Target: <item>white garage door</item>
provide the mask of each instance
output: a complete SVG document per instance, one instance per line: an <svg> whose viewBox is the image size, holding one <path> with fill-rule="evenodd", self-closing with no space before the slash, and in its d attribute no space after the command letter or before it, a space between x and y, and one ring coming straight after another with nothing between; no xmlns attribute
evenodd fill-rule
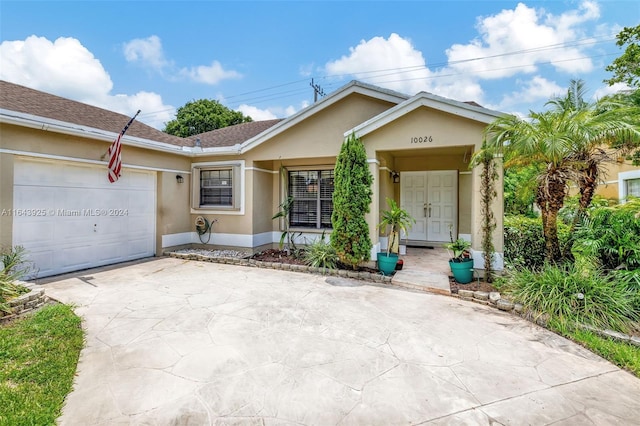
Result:
<svg viewBox="0 0 640 426"><path fill-rule="evenodd" d="M108 181L106 167L80 163L33 159L16 159L14 173L13 245L23 245L28 252L29 258L35 264L37 277L41 277L146 257L154 255L155 241L155 173L131 169L123 169L121 178L113 184Z"/></svg>

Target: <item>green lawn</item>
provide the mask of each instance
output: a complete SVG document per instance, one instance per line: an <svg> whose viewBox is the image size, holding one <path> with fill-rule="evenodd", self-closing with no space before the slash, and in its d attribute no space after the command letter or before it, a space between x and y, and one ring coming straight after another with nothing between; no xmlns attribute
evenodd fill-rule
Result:
<svg viewBox="0 0 640 426"><path fill-rule="evenodd" d="M47 425L54 424L61 411L65 396L70 392L79 354L83 344L83 335L80 318L75 315L69 306L57 304L46 306L33 314L0 327L0 425Z"/></svg>
<svg viewBox="0 0 640 426"><path fill-rule="evenodd" d="M640 347L627 343L599 336L593 332L586 330L576 330L566 334L567 337L581 344L593 352L599 355L620 367L629 371L640 378Z"/></svg>

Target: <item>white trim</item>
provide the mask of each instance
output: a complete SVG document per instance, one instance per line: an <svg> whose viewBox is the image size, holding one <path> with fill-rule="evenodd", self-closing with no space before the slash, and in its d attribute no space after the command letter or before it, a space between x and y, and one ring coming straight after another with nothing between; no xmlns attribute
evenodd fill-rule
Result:
<svg viewBox="0 0 640 426"><path fill-rule="evenodd" d="M233 234L217 232L213 229L210 239L208 233L202 236L203 241L205 241L209 238L207 245L213 245L237 247L249 248L253 248L253 240L254 236L250 234ZM192 243L197 244L202 244L196 231L191 232Z"/></svg>
<svg viewBox="0 0 640 426"><path fill-rule="evenodd" d="M484 269L484 251L478 250L474 250L470 250L471 256L474 261L474 269ZM496 271L502 271L504 268L504 257L502 252L495 252L492 264L492 268Z"/></svg>
<svg viewBox="0 0 640 426"><path fill-rule="evenodd" d="M623 172L618 172L618 182L619 202L624 203L627 196L626 189L626 180L640 179L640 169L634 170Z"/></svg>
<svg viewBox="0 0 640 426"><path fill-rule="evenodd" d="M252 247L257 247L273 243L274 241L278 243L281 233L277 232L265 232L263 233L253 235L253 243Z"/></svg>
<svg viewBox="0 0 640 426"><path fill-rule="evenodd" d="M74 162L108 166L108 161L92 160L80 158L47 154L12 150L0 148L0 153L31 157ZM176 173L191 174L191 171L187 170L168 169L153 167L133 165L128 163L123 163L122 167L126 168L153 171Z"/></svg>
<svg viewBox="0 0 640 426"><path fill-rule="evenodd" d="M86 137L107 142L113 142L119 134L96 128L33 115L4 109L0 109L0 123L4 123L47 131L75 136ZM160 151L180 154L184 147L137 137L129 136L125 135L122 139L123 145L140 147Z"/></svg>
<svg viewBox="0 0 640 426"><path fill-rule="evenodd" d="M380 165L380 161L376 159L367 159L367 163L369 164L373 164L374 163L378 165Z"/></svg>
<svg viewBox="0 0 640 426"><path fill-rule="evenodd" d="M483 123L489 124L502 115L502 113L431 94L426 92L420 92L414 96L355 127L345 132L343 136L347 137L353 133L360 138L421 107L425 107L462 117Z"/></svg>
<svg viewBox="0 0 640 426"><path fill-rule="evenodd" d="M179 233L162 235L161 239L162 241L162 248L164 248L182 245L193 243L192 232L182 232L184 233Z"/></svg>
<svg viewBox="0 0 640 426"><path fill-rule="evenodd" d="M394 170L387 168L389 167L383 166L382 165L379 169L379 171L391 172Z"/></svg>
<svg viewBox="0 0 640 426"><path fill-rule="evenodd" d="M472 172L470 171L463 171L465 172L459 171L459 175L472 175Z"/></svg>
<svg viewBox="0 0 640 426"><path fill-rule="evenodd" d="M470 242L472 241L471 236L471 234L458 234L458 238L461 239L466 240L464 241Z"/></svg>
<svg viewBox="0 0 640 426"><path fill-rule="evenodd" d="M244 142L240 146L240 153L243 154L270 139L285 131L291 127L301 122L310 116L315 114L334 104L352 94L357 93L377 99L397 104L406 100L408 96L403 94L379 87L356 81L352 81L321 100L314 103L250 139Z"/></svg>

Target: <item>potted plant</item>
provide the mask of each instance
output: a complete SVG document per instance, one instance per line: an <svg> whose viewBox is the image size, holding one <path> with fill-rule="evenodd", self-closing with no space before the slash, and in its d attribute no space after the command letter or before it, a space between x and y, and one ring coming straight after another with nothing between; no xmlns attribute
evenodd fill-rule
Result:
<svg viewBox="0 0 640 426"><path fill-rule="evenodd" d="M473 259L470 259L468 250L471 246L470 242L459 238L457 240L447 244L444 246L451 252L452 256L449 261L450 268L455 280L459 283L466 284L473 280Z"/></svg>
<svg viewBox="0 0 640 426"><path fill-rule="evenodd" d="M388 239L386 252L378 252L378 268L386 275L390 275L395 270L398 259L398 254L400 235L401 232L407 232L411 227L415 221L406 210L399 207L393 199L387 198L387 203L389 209L381 212L381 220L377 227L388 230Z"/></svg>

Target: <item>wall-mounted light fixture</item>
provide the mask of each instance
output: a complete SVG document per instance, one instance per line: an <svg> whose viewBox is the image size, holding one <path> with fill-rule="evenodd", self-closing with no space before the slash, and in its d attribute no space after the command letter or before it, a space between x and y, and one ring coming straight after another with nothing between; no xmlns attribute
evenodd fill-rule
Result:
<svg viewBox="0 0 640 426"><path fill-rule="evenodd" d="M400 175L399 173L395 171L391 171L390 173L393 180L393 183L399 183L400 181Z"/></svg>
<svg viewBox="0 0 640 426"><path fill-rule="evenodd" d="M182 175L176 175L177 184L178 183L183 183L184 181L184 179Z"/></svg>

